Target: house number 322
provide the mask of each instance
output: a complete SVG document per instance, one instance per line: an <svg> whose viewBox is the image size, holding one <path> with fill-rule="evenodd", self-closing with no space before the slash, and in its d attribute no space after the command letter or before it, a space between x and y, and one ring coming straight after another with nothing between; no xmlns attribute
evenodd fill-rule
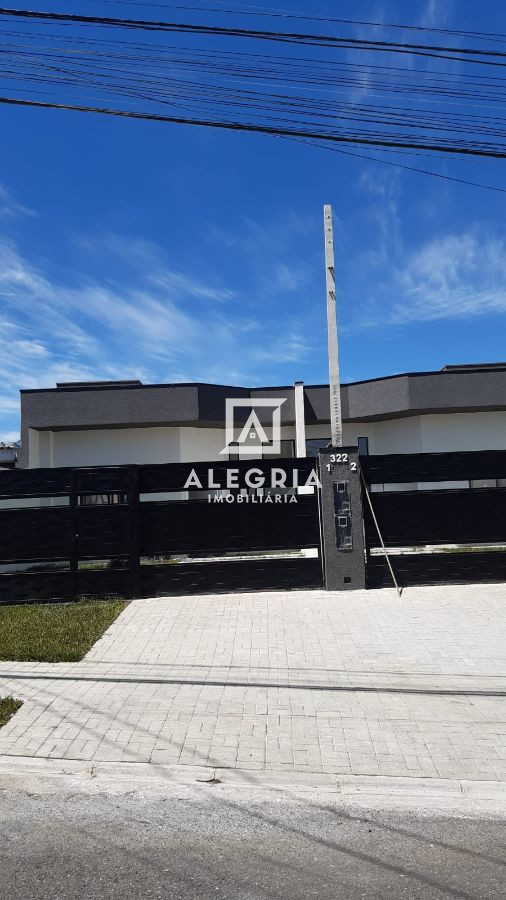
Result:
<svg viewBox="0 0 506 900"><path fill-rule="evenodd" d="M336 454L330 454L329 458L330 462L326 466L328 471L331 471L331 464L350 465L350 470L354 472L357 471L357 463L353 461L350 464L349 458L347 453L338 453Z"/></svg>

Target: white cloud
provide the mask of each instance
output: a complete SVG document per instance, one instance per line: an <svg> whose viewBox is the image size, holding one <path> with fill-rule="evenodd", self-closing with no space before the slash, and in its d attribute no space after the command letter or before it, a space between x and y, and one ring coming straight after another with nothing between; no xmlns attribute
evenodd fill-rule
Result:
<svg viewBox="0 0 506 900"><path fill-rule="evenodd" d="M355 289L361 292L360 301L356 306L355 317L345 330L354 331L362 327L402 326L409 323L442 320L470 319L506 313L506 239L477 228L470 228L464 231L437 235L409 251L399 236L394 236L394 228L389 238L387 229L379 236L377 245L361 254L357 265Z"/></svg>
<svg viewBox="0 0 506 900"><path fill-rule="evenodd" d="M452 16L453 12L453 4L452 0L427 0L427 1L419 16L418 24L423 27L437 27L442 28Z"/></svg>
<svg viewBox="0 0 506 900"><path fill-rule="evenodd" d="M154 285L168 290L181 296L187 296L222 302L234 299L236 296L235 292L226 289L212 288L196 278L192 278L177 272L162 271L151 273L149 276L149 282Z"/></svg>
<svg viewBox="0 0 506 900"><path fill-rule="evenodd" d="M409 256L404 266L396 270L394 280L401 298L394 305L389 319L394 322L425 321L446 318L471 318L489 314L506 313L506 240L467 231L462 233L446 235L427 243Z"/></svg>
<svg viewBox="0 0 506 900"><path fill-rule="evenodd" d="M208 231L208 238L223 256L224 252L240 259L244 271L256 281L264 295L284 291L288 293L298 290L311 280L313 269L307 262L301 263L297 255L299 246L304 243L308 235L314 233L315 221L312 217L304 218L291 211L286 211L282 217L268 223L258 222L248 217L244 218L240 228L230 231L214 224L210 225Z"/></svg>
<svg viewBox="0 0 506 900"><path fill-rule="evenodd" d="M294 332L290 332L267 342L265 346L261 346L253 350L254 357L260 361L274 361L278 363L289 363L297 361L305 357L310 351L310 346L303 336Z"/></svg>
<svg viewBox="0 0 506 900"><path fill-rule="evenodd" d="M136 237L128 237L108 232L94 236L82 235L75 239L75 243L79 248L95 255L107 253L123 261L129 270L133 269L137 276L141 275L144 283L160 288L175 298L189 297L220 302L233 300L236 296L235 292L227 288L211 285L196 275L173 270L168 267L160 247L149 241Z"/></svg>
<svg viewBox="0 0 506 900"><path fill-rule="evenodd" d="M260 315L254 317L235 303L236 294L231 290L210 284L209 279L173 270L164 262L162 251L151 245L134 239L129 254L129 239L109 235L107 251L130 259L132 265L120 284L108 277L95 278L75 271L66 273L64 281L50 277L42 267L26 257L12 241L0 239L0 352L2 360L2 392L0 409L12 429L19 404L19 388L53 387L57 381L90 380L140 377L143 381L206 381L236 384L261 383L268 375L264 367L266 361L293 363L305 356L308 347L297 328L289 327L285 338L277 338L284 326L274 328ZM273 270L273 279L279 292L294 289L307 275L302 266L290 273L294 281L288 285L289 272Z"/></svg>
<svg viewBox="0 0 506 900"><path fill-rule="evenodd" d="M7 413L18 412L19 403L17 398L11 394L0 394L0 412Z"/></svg>
<svg viewBox="0 0 506 900"><path fill-rule="evenodd" d="M294 265L290 266L284 263L278 265L275 271L275 275L278 286L283 290L289 292L295 291L302 287L310 281L311 275L311 271L310 267L304 264Z"/></svg>
<svg viewBox="0 0 506 900"><path fill-rule="evenodd" d="M358 180L359 185L364 191L380 198L383 202L386 200L390 203L394 202L398 199L399 191L400 174L398 171L386 170L378 166L373 166L367 165L362 170Z"/></svg>
<svg viewBox="0 0 506 900"><path fill-rule="evenodd" d="M0 183L0 218L15 217L23 216L36 217L37 213L33 210L15 201L9 191Z"/></svg>
<svg viewBox="0 0 506 900"><path fill-rule="evenodd" d="M15 351L25 356L30 356L39 358L48 356L49 350L39 342L34 340L21 340L19 341L15 341L11 347Z"/></svg>
<svg viewBox="0 0 506 900"><path fill-rule="evenodd" d="M7 431L2 433L0 436L0 442L9 443L13 443L19 439L19 431Z"/></svg>

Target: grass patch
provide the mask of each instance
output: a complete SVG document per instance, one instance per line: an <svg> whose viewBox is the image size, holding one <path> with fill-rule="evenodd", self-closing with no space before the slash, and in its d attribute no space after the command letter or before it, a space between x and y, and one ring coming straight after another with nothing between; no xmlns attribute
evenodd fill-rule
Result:
<svg viewBox="0 0 506 900"><path fill-rule="evenodd" d="M22 701L17 700L10 696L5 697L0 697L0 727L4 726L14 714L22 705Z"/></svg>
<svg viewBox="0 0 506 900"><path fill-rule="evenodd" d="M68 662L80 660L113 622L126 606L124 601L116 599L105 601L82 601L66 604L55 604L0 607L0 660L19 661Z"/></svg>

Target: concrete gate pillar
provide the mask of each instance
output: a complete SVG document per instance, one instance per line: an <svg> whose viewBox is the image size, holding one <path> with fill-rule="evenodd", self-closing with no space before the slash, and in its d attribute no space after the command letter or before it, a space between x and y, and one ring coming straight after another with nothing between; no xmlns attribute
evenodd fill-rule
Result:
<svg viewBox="0 0 506 900"><path fill-rule="evenodd" d="M321 489L320 498L322 533L322 550L324 566L324 582L326 590L351 590L366 588L366 575L364 545L362 502L358 447L338 447L319 450L319 462Z"/></svg>

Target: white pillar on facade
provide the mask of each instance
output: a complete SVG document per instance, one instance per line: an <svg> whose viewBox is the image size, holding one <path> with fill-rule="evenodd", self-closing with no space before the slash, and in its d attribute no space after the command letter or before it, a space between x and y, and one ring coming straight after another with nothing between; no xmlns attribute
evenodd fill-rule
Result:
<svg viewBox="0 0 506 900"><path fill-rule="evenodd" d="M306 457L305 411L304 406L304 382L295 382L294 387L295 409L295 457L302 458Z"/></svg>

